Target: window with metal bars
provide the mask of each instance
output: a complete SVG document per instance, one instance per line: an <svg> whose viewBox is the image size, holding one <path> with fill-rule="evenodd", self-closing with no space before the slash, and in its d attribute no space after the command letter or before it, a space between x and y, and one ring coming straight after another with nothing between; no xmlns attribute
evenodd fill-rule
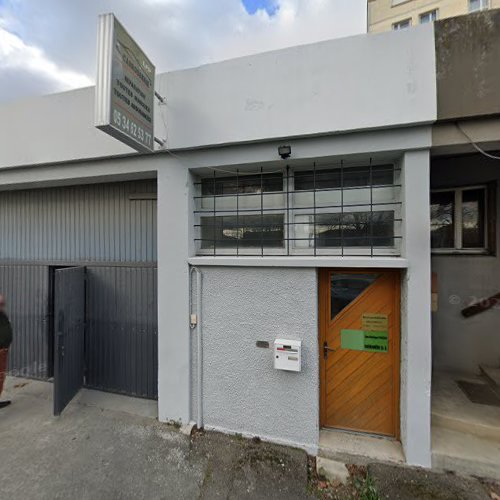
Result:
<svg viewBox="0 0 500 500"><path fill-rule="evenodd" d="M392 164L347 166L342 163L337 165L267 171L261 168L257 174L235 171L234 175L214 171L210 177L200 178L196 183L195 236L198 255L268 256L272 255L400 256L401 224L400 168Z"/></svg>

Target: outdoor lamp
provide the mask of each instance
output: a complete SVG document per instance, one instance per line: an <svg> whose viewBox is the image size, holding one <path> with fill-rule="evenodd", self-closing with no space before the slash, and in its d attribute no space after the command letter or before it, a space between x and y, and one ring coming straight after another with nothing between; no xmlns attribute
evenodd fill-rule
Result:
<svg viewBox="0 0 500 500"><path fill-rule="evenodd" d="M291 146L289 145L283 145L278 147L278 153L282 159L286 159L290 157L291 155Z"/></svg>

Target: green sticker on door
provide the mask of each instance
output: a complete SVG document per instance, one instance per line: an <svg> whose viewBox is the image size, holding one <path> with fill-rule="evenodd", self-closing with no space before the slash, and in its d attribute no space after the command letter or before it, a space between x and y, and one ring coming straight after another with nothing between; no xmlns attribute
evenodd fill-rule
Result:
<svg viewBox="0 0 500 500"><path fill-rule="evenodd" d="M371 331L342 329L341 332L341 348L344 349L372 352L388 352L388 332L378 331L379 332Z"/></svg>

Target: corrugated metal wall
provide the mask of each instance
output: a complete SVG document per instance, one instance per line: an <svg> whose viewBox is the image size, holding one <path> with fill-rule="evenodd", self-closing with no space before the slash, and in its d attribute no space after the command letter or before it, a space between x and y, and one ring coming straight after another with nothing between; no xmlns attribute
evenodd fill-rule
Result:
<svg viewBox="0 0 500 500"><path fill-rule="evenodd" d="M86 386L123 393L149 398L157 398L157 272L156 268L106 267L87 267L87 314L88 322L86 344L87 374Z"/></svg>
<svg viewBox="0 0 500 500"><path fill-rule="evenodd" d="M156 180L146 181L101 184L20 191L0 192L0 259L39 261L81 261L156 262L156 200L146 199L129 199L137 194L156 193Z"/></svg>
<svg viewBox="0 0 500 500"><path fill-rule="evenodd" d="M0 293L5 294L7 301L7 312L13 328L14 338L9 354L9 372L14 375L26 377L41 378L46 378L48 370L48 296L49 290L48 267L39 265L24 265L8 266L0 265Z"/></svg>
<svg viewBox="0 0 500 500"><path fill-rule="evenodd" d="M88 386L150 398L157 398L157 295L156 272L157 221L155 180L138 181L17 191L0 192L0 293L6 293L15 337L10 356L12 373L44 379L51 374L50 308L50 265L88 265L87 302L86 357Z"/></svg>

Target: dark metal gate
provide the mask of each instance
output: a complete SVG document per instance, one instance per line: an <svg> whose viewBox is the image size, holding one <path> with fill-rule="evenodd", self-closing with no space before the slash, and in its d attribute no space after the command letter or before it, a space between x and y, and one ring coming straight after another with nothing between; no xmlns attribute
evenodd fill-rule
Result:
<svg viewBox="0 0 500 500"><path fill-rule="evenodd" d="M92 388L152 399L157 399L158 348L157 323L157 269L152 267L100 266L87 266L87 289L86 372L86 386Z"/></svg>
<svg viewBox="0 0 500 500"><path fill-rule="evenodd" d="M59 269L55 270L54 295L55 329L54 382L54 414L59 415L84 384L84 345L85 323L85 269L81 267Z"/></svg>
<svg viewBox="0 0 500 500"><path fill-rule="evenodd" d="M55 276L66 275L58 271L65 267L86 266L85 341L85 382L87 387L152 399L157 398L157 236L156 179L36 189L4 191L0 197L0 293L6 293L8 314L13 326L14 340L9 356L10 374L49 380L54 374L59 362L55 347L58 322L55 300Z"/></svg>

